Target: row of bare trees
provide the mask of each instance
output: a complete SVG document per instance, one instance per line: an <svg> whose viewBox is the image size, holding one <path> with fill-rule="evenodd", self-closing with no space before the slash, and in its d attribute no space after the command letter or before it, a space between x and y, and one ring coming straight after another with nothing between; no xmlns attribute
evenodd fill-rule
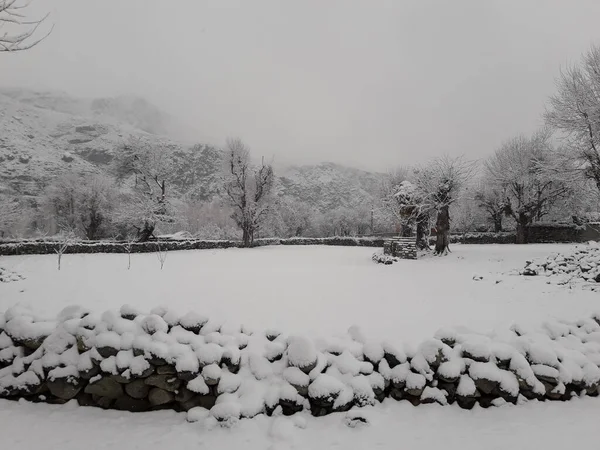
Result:
<svg viewBox="0 0 600 450"><path fill-rule="evenodd" d="M383 190L383 205L401 225L401 233L406 236L415 236L419 247L428 248L428 232L432 227L436 234L435 254L447 253L451 221L450 213L452 208L464 214L465 205L474 204L486 215L496 231L502 231L504 220L509 219L514 223L517 243L526 243L528 239L528 228L532 223L542 221L552 214L570 218L579 214L585 206L593 205L594 194L590 189L588 169L563 146L555 144L550 128L546 127L531 136L518 136L505 142L488 159L478 163L466 161L462 158L440 157L421 167L402 169L390 174Z"/></svg>
<svg viewBox="0 0 600 450"><path fill-rule="evenodd" d="M173 158L178 148L161 143L132 139L115 151L110 175L68 173L53 180L46 188L35 209L27 208L24 199L0 195L0 238L18 228L33 228L43 233L56 234L72 234L92 240L106 238L135 239L142 242L155 239L157 230L170 232L193 228L188 226L196 221L196 233L202 223L223 229L230 223L241 231L244 245L251 246L260 229L269 227L278 213L273 206L277 203L273 194L274 174L271 165L263 162L254 165L248 147L239 139L229 140L226 145L220 177L221 195L210 204L204 205L188 201L176 187L176 165ZM28 213L32 216L21 227L17 226ZM229 230L223 237L233 238L236 230Z"/></svg>
<svg viewBox="0 0 600 450"><path fill-rule="evenodd" d="M583 56L580 62L561 71L556 83L557 91L550 99L544 115L545 127L531 136L517 136L503 143L493 156L485 162L481 186L475 197L479 204L489 215L497 231L502 230L502 217L511 217L516 224L518 243L528 242L527 229L531 223L542 220L557 208L576 217L586 206L598 210L600 189L600 47L593 46Z"/></svg>

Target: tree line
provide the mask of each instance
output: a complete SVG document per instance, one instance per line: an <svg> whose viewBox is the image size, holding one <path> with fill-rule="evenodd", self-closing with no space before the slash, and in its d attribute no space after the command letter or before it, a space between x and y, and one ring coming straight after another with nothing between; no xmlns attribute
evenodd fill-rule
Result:
<svg viewBox="0 0 600 450"><path fill-rule="evenodd" d="M507 228L516 229L516 243L526 243L528 239L528 228L532 223L550 219L564 219L569 216L576 224L591 220L598 221L600 209L600 47L592 46L576 64L562 70L556 80L556 93L550 97L545 111L543 128L529 136L520 135L509 138L487 159L470 163L460 158L439 157L423 167L405 168L389 172L383 195L383 203L402 225L402 232L411 235L415 233L418 242L425 246L425 235L430 226L437 235L436 254L447 251L450 206L458 215L458 222L466 223L479 211L497 233Z"/></svg>

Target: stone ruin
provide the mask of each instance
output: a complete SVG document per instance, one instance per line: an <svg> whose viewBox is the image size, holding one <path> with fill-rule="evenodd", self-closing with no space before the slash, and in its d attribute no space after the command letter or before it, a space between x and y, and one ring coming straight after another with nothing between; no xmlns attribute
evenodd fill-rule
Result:
<svg viewBox="0 0 600 450"><path fill-rule="evenodd" d="M397 237L384 241L384 255L388 255L392 257L396 257L402 259L410 259L414 260L417 259L417 254L416 237Z"/></svg>

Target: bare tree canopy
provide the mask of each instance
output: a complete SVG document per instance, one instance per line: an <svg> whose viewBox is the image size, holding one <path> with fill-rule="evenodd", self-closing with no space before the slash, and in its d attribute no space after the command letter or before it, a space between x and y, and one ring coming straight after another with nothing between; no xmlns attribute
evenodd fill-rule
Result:
<svg viewBox="0 0 600 450"><path fill-rule="evenodd" d="M14 52L27 50L33 48L47 37L52 32L53 26L46 32L40 35L39 30L49 17L49 13L44 16L40 19L26 19L25 10L29 5L29 1L23 2L19 0L0 0L0 52Z"/></svg>
<svg viewBox="0 0 600 450"><path fill-rule="evenodd" d="M545 129L531 137L519 136L504 143L486 163L487 175L491 181L495 183L496 187L506 193L505 213L513 218L517 225L517 243L527 243L527 228L533 221L541 219L548 214L553 206L559 201L570 195L574 187L572 181L559 177L559 173L549 169L555 166L559 154L552 149L549 131Z"/></svg>
<svg viewBox="0 0 600 450"><path fill-rule="evenodd" d="M487 214L494 227L494 231L497 233L503 231L503 219L507 206L507 197L506 186L504 186L494 182L488 175L481 181L481 185L475 193L474 199L479 207L483 209Z"/></svg>
<svg viewBox="0 0 600 450"><path fill-rule="evenodd" d="M436 211L436 239L435 254L444 255L449 251L450 215L450 206L458 200L467 182L474 172L475 163L467 160L462 157L451 157L446 155L435 159L427 165L415 171L416 184L423 196L423 202L432 212Z"/></svg>
<svg viewBox="0 0 600 450"><path fill-rule="evenodd" d="M227 141L226 156L226 165L224 185L227 198L234 209L233 219L242 230L244 246L251 246L256 232L272 210L272 191L274 180L274 173L271 165L265 164L264 159L259 167L252 167L249 150L240 139L231 139Z"/></svg>
<svg viewBox="0 0 600 450"><path fill-rule="evenodd" d="M155 144L147 144L139 140L131 140L128 144L123 146L116 155L114 162L115 175L119 181L132 181L132 192L126 208L122 208L117 214L121 221L128 221L136 229L140 241L146 241L154 237L154 232L158 222L170 222L174 221L172 208L167 197L167 193L169 186L168 182L173 172L173 163L170 148L159 143Z"/></svg>
<svg viewBox="0 0 600 450"><path fill-rule="evenodd" d="M579 64L562 70L556 83L558 92L550 98L550 105L545 114L546 122L553 128L561 132L566 136L567 144L566 149L576 156L580 164L579 168L587 178L592 179L600 191L600 47L594 45L584 56Z"/></svg>

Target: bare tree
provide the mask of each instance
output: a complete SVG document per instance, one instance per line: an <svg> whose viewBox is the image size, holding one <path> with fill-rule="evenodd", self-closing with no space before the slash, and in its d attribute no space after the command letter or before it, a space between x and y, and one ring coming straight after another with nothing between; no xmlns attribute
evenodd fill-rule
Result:
<svg viewBox="0 0 600 450"><path fill-rule="evenodd" d="M119 217L123 220L130 220L132 226L137 230L138 240L143 243L154 237L154 232L158 222L172 222L173 220L171 208L167 196L168 179L173 174L173 163L171 156L170 148L159 144L155 145L147 145L138 140L133 140L128 144L122 147L115 158L115 173L119 181L131 181L134 194L132 203L124 210L120 211Z"/></svg>
<svg viewBox="0 0 600 450"><path fill-rule="evenodd" d="M566 150L575 157L579 164L577 168L588 178L594 181L598 190L600 190L600 46L592 46L590 50L584 55L580 63L562 70L556 82L558 92L550 98L550 104L545 114L548 125L564 134L566 138Z"/></svg>
<svg viewBox="0 0 600 450"><path fill-rule="evenodd" d="M568 181L559 177L547 168L554 166L552 159L556 153L551 149L550 136L548 130L542 130L530 138L519 136L508 141L500 147L486 163L487 176L498 185L505 187L506 191L505 213L513 218L517 225L517 243L527 243L527 228L533 221L542 219L557 202L571 194L573 187Z"/></svg>
<svg viewBox="0 0 600 450"><path fill-rule="evenodd" d="M8 196L0 195L0 238L3 238L7 235L12 234L14 226L18 223L22 210L18 201Z"/></svg>
<svg viewBox="0 0 600 450"><path fill-rule="evenodd" d="M50 228L67 229L71 230L91 240L102 238L108 235L116 196L116 191L113 186L114 181L99 175L88 177L85 181L76 175L69 175L57 179L47 188L41 202L42 209L46 218L51 220Z"/></svg>
<svg viewBox="0 0 600 450"><path fill-rule="evenodd" d="M52 32L53 26L41 36L38 31L48 18L50 14L47 14L40 19L35 20L27 19L25 15L24 10L29 6L30 2L23 2L19 0L0 0L0 52L14 52L27 50L32 48L41 42ZM9 33L10 29L14 30Z"/></svg>
<svg viewBox="0 0 600 450"><path fill-rule="evenodd" d="M126 243L124 244L124 248L126 251L128 255L128 264L127 269L130 270L131 262L131 255L133 248L135 241L136 243L136 238L128 237Z"/></svg>
<svg viewBox="0 0 600 450"><path fill-rule="evenodd" d="M474 171L474 163L466 160L462 157L453 158L448 156L443 156L434 160L426 166L415 171L415 183L423 198L423 211L429 210L436 213L436 236L435 255L444 255L449 251L450 215L450 208L458 199L466 183Z"/></svg>
<svg viewBox="0 0 600 450"><path fill-rule="evenodd" d="M159 261L161 270L162 270L167 257L168 252L168 248L164 247L161 247L160 242L157 242L157 250L156 254Z"/></svg>
<svg viewBox="0 0 600 450"><path fill-rule="evenodd" d="M507 208L507 191L506 186L500 185L488 177L482 180L482 185L476 192L474 198L478 206L484 210L487 214L494 227L494 231L497 233L503 231L503 221Z"/></svg>
<svg viewBox="0 0 600 450"><path fill-rule="evenodd" d="M271 210L273 200L271 196L274 178L273 170L271 165L265 164L264 159L258 167L252 167L249 150L240 139L231 139L227 141L226 156L226 167L224 185L227 198L234 209L233 218L243 234L243 244L246 248L252 245L256 232Z"/></svg>
<svg viewBox="0 0 600 450"><path fill-rule="evenodd" d="M75 239L75 233L71 230L65 230L59 242L59 247L54 251L57 255L57 267L60 272L61 269L61 262L62 256L67 249L73 242Z"/></svg>

